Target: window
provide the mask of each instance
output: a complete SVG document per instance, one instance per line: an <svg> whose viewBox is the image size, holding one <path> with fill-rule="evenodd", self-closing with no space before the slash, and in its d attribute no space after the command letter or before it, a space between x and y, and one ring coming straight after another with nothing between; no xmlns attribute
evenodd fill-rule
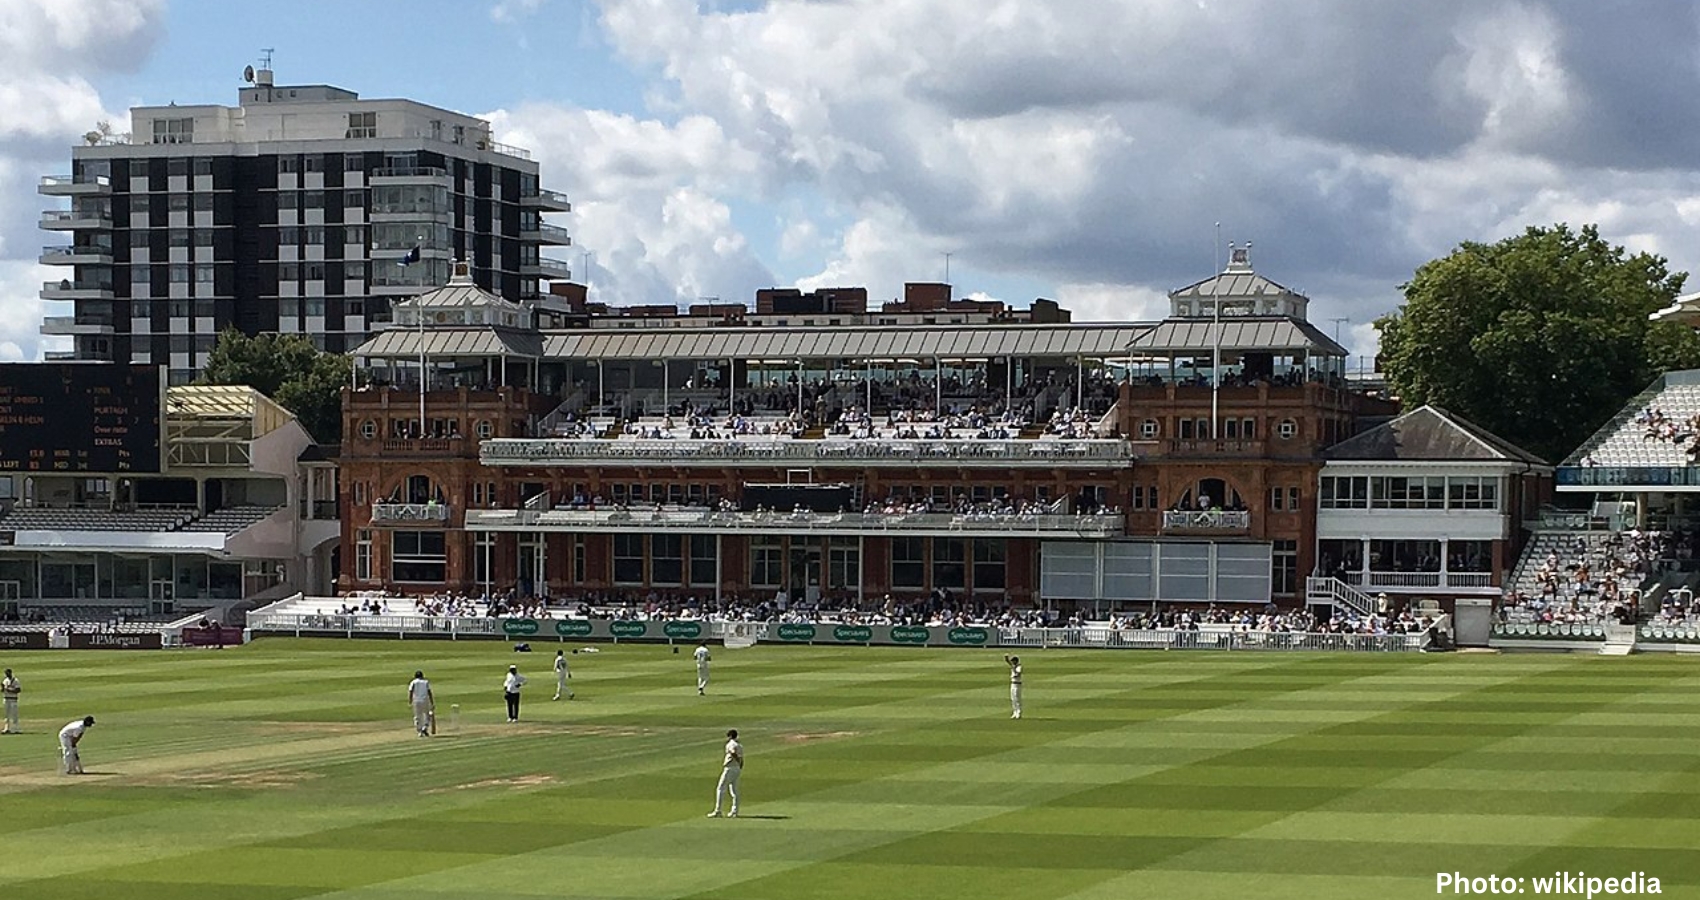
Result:
<svg viewBox="0 0 1700 900"><path fill-rule="evenodd" d="M344 155L344 167L345 171L353 172L362 171L364 168L364 158L362 154L355 153Z"/></svg>
<svg viewBox="0 0 1700 900"><path fill-rule="evenodd" d="M364 197L364 192L360 190L345 190L343 193L343 206L350 208L359 208L364 207L365 202Z"/></svg>
<svg viewBox="0 0 1700 900"><path fill-rule="evenodd" d="M975 540L974 545L973 576L973 585L975 592L1002 590L1005 586L1006 543L1001 540Z"/></svg>
<svg viewBox="0 0 1700 900"><path fill-rule="evenodd" d="M348 133L344 135L350 140L357 138L377 138L377 112L349 112L348 117Z"/></svg>
<svg viewBox="0 0 1700 900"><path fill-rule="evenodd" d="M196 246L212 247L215 243L215 232L209 229L199 229L194 232L194 242Z"/></svg>
<svg viewBox="0 0 1700 900"><path fill-rule="evenodd" d="M193 174L199 176L209 176L213 174L213 170L212 159L208 157L198 157L192 160Z"/></svg>
<svg viewBox="0 0 1700 900"><path fill-rule="evenodd" d="M650 557L651 561L650 584L674 586L683 584L683 542L680 535L663 533L649 536L651 552Z"/></svg>
<svg viewBox="0 0 1700 900"><path fill-rule="evenodd" d="M168 235L168 242L170 247L188 247L192 245L191 232L187 229L174 228L169 230Z"/></svg>
<svg viewBox="0 0 1700 900"><path fill-rule="evenodd" d="M362 581L369 581L372 577L372 531L368 529L358 529L357 536L355 558L355 579Z"/></svg>
<svg viewBox="0 0 1700 900"><path fill-rule="evenodd" d="M1269 492L1268 509L1272 511L1280 511L1284 510L1285 493L1282 487L1269 487Z"/></svg>
<svg viewBox="0 0 1700 900"><path fill-rule="evenodd" d="M1448 555L1448 571L1459 573L1487 573L1492 571L1493 557L1492 541L1482 540L1452 540L1447 543Z"/></svg>
<svg viewBox="0 0 1700 900"><path fill-rule="evenodd" d="M211 211L213 208L213 194L203 192L193 195L192 201L194 210L199 211Z"/></svg>
<svg viewBox="0 0 1700 900"><path fill-rule="evenodd" d="M1255 425L1256 421L1254 418L1245 418L1241 420L1241 437L1245 440L1256 440L1256 429Z"/></svg>
<svg viewBox="0 0 1700 900"><path fill-rule="evenodd" d="M152 123L153 133L153 144L185 144L193 142L193 118L167 118L165 119L154 119Z"/></svg>
<svg viewBox="0 0 1700 900"><path fill-rule="evenodd" d="M1447 494L1446 507L1455 509L1497 510L1499 506L1498 501L1498 478L1494 476L1452 476L1444 480L1447 484Z"/></svg>
<svg viewBox="0 0 1700 900"><path fill-rule="evenodd" d="M1140 425L1140 437L1145 440L1152 440L1157 438L1160 433L1160 427L1158 421L1154 419L1144 419Z"/></svg>
<svg viewBox="0 0 1700 900"><path fill-rule="evenodd" d="M352 496L353 504L357 506L364 506L366 503L366 483L358 481L353 483L352 488Z"/></svg>
<svg viewBox="0 0 1700 900"><path fill-rule="evenodd" d="M1288 540L1275 540L1273 544L1271 563L1271 593L1278 596L1291 595L1297 593L1298 581L1297 541Z"/></svg>
<svg viewBox="0 0 1700 900"><path fill-rule="evenodd" d="M147 179L149 176L149 162L145 159L135 159L130 161L129 172L131 179Z"/></svg>
<svg viewBox="0 0 1700 900"><path fill-rule="evenodd" d="M150 268L146 263L130 265L130 276L132 286L142 285L144 286L150 284Z"/></svg>
<svg viewBox="0 0 1700 900"><path fill-rule="evenodd" d="M169 266L169 281L172 283L189 283L190 279L190 266L186 264L173 264Z"/></svg>
<svg viewBox="0 0 1700 900"><path fill-rule="evenodd" d="M167 197L169 211L186 211L190 209L191 202L190 195L186 194L172 194Z"/></svg>
<svg viewBox="0 0 1700 900"><path fill-rule="evenodd" d="M712 586L716 584L718 568L718 545L717 536L709 534L690 535L690 554L689 583L693 586Z"/></svg>
<svg viewBox="0 0 1700 900"><path fill-rule="evenodd" d="M401 582L441 583L446 579L446 550L445 533L441 531L394 531L392 538L391 580Z"/></svg>
<svg viewBox="0 0 1700 900"><path fill-rule="evenodd" d="M195 267L195 281L198 283L211 284L214 280L214 266L211 264L197 264Z"/></svg>
<svg viewBox="0 0 1700 900"><path fill-rule="evenodd" d="M318 154L307 154L302 157L302 172L323 172L323 156Z"/></svg>
<svg viewBox="0 0 1700 900"><path fill-rule="evenodd" d="M1365 476L1325 476L1320 480L1319 509L1369 509L1369 478Z"/></svg>
<svg viewBox="0 0 1700 900"><path fill-rule="evenodd" d="M782 574L782 548L779 538L758 538L751 538L751 587L777 588L781 584Z"/></svg>
<svg viewBox="0 0 1700 900"><path fill-rule="evenodd" d="M1287 510L1296 512L1300 510L1300 490L1298 486L1289 486L1287 489Z"/></svg>
<svg viewBox="0 0 1700 900"><path fill-rule="evenodd" d="M290 262L278 264L278 277L280 281L287 282L292 282L299 281L301 277L301 266L297 263Z"/></svg>
<svg viewBox="0 0 1700 900"><path fill-rule="evenodd" d="M851 538L834 537L829 539L827 573L827 586L834 591L856 590L860 585L860 552L857 539Z"/></svg>
<svg viewBox="0 0 1700 900"><path fill-rule="evenodd" d="M1288 440L1294 438L1298 432L1298 425L1296 421L1290 418L1281 420L1278 426L1278 437L1284 440Z"/></svg>
<svg viewBox="0 0 1700 900"><path fill-rule="evenodd" d="M948 588L960 591L966 587L965 557L966 553L965 540L952 538L938 538L933 540L933 588Z"/></svg>
<svg viewBox="0 0 1700 900"><path fill-rule="evenodd" d="M130 233L130 247L138 249L146 249L150 247L150 232L142 229L132 229Z"/></svg>
<svg viewBox="0 0 1700 900"><path fill-rule="evenodd" d="M292 155L284 155L277 158L278 164L278 172L281 174L290 174L297 173L300 168L299 158Z"/></svg>
<svg viewBox="0 0 1700 900"><path fill-rule="evenodd" d="M643 579L644 535L635 533L617 533L612 536L614 582L622 584L641 584Z"/></svg>
<svg viewBox="0 0 1700 900"><path fill-rule="evenodd" d="M473 548L473 576L475 583L489 585L493 579L491 571L493 561L495 554L495 537L493 533L487 532L474 533Z"/></svg>
<svg viewBox="0 0 1700 900"><path fill-rule="evenodd" d="M891 539L891 583L894 588L923 588L925 584L924 555L925 551L922 537L902 537Z"/></svg>
<svg viewBox="0 0 1700 900"><path fill-rule="evenodd" d="M573 584L582 585L586 578L586 562L587 554L585 536L578 534L570 535L570 548Z"/></svg>
<svg viewBox="0 0 1700 900"><path fill-rule="evenodd" d="M296 227L291 226L278 228L278 241L280 246L297 246L300 242L300 229Z"/></svg>
<svg viewBox="0 0 1700 900"><path fill-rule="evenodd" d="M478 438L483 439L489 439L493 433L493 428L492 423L488 420L479 420L475 426L475 432Z"/></svg>
<svg viewBox="0 0 1700 900"><path fill-rule="evenodd" d="M297 192L288 190L279 192L277 196L277 205L280 210L295 210L298 206L299 198Z"/></svg>

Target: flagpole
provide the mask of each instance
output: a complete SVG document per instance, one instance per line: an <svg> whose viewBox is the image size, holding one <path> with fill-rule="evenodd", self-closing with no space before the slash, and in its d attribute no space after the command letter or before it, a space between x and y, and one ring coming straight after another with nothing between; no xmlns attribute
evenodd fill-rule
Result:
<svg viewBox="0 0 1700 900"><path fill-rule="evenodd" d="M1213 251L1213 265L1218 270L1212 280L1213 344L1212 388L1211 403L1212 440L1219 440L1219 391L1221 379L1221 324L1219 298L1220 279L1222 275L1220 257L1220 221L1215 226L1215 241Z"/></svg>
<svg viewBox="0 0 1700 900"><path fill-rule="evenodd" d="M426 359L423 310L417 294L414 299L419 351L420 380L419 393L419 436L423 440L426 436Z"/></svg>

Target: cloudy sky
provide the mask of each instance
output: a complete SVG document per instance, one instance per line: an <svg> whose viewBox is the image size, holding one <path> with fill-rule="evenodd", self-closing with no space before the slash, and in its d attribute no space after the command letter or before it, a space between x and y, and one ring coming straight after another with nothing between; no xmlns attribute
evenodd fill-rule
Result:
<svg viewBox="0 0 1700 900"><path fill-rule="evenodd" d="M0 0L0 359L38 358L39 282L59 275L34 261L57 236L37 230L39 175L69 172L69 147L103 117L125 129L133 104L235 102L241 68L274 47L278 83L332 83L371 97L406 97L491 118L502 141L532 149L548 186L571 195L576 247L557 251L610 303L686 302L702 296L749 301L759 286L866 285L875 301L898 296L903 282L942 279L947 258L957 293L1025 302L1052 296L1090 320L1161 316L1164 293L1210 273L1217 239L1253 242L1257 270L1312 297L1312 318L1362 354L1374 352L1373 318L1393 308L1413 268L1465 240L1496 240L1529 224L1598 222L1607 238L1694 268L1700 230L1700 6L1690 0L1363 2L1359 0L452 0L296 0L263 13L222 0Z"/></svg>

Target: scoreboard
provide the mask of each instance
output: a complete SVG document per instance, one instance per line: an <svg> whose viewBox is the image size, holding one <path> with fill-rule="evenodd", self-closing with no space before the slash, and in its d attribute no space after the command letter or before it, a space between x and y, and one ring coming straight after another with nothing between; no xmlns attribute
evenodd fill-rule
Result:
<svg viewBox="0 0 1700 900"><path fill-rule="evenodd" d="M0 472L158 473L161 469L161 425L162 371L159 366L90 363L0 364Z"/></svg>

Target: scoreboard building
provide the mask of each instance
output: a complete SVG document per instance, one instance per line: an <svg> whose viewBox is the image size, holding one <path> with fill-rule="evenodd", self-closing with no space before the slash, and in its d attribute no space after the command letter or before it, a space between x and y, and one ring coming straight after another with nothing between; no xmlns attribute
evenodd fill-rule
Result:
<svg viewBox="0 0 1700 900"><path fill-rule="evenodd" d="M48 362L0 365L0 620L30 618L39 611L56 620L158 619L301 591L329 590L338 535L335 468L291 414L251 388L228 386L167 386L164 366Z"/></svg>
<svg viewBox="0 0 1700 900"><path fill-rule="evenodd" d="M833 604L944 593L978 603L1124 608L1153 602L1330 604L1369 609L1377 592L1440 598L1495 594L1550 483L1550 467L1441 410L1423 409L1393 418L1394 406L1347 381L1344 349L1306 320L1307 299L1255 273L1243 248L1222 272L1171 294L1171 317L1156 323L1079 323L1048 300L1024 310L951 298L948 284L908 284L904 299L871 308L862 289L760 291L756 304L606 310L564 286L565 316L483 291L458 269L447 286L396 304L396 326L355 349L357 382L345 396L340 589L608 598L789 599Z"/></svg>

